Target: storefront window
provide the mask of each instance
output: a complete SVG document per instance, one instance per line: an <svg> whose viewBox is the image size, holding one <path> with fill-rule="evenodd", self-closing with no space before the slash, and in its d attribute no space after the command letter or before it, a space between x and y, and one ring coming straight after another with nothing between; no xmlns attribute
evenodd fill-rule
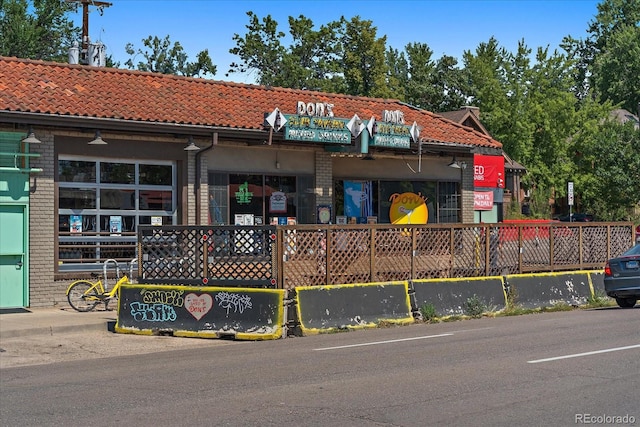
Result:
<svg viewBox="0 0 640 427"><path fill-rule="evenodd" d="M64 209L96 209L96 193L95 189L64 188L60 188L59 195L59 208Z"/></svg>
<svg viewBox="0 0 640 427"><path fill-rule="evenodd" d="M209 173L209 224L220 225L238 224L255 225L274 223L286 224L289 219L294 218L297 223L315 223L315 194L313 190L313 176L260 175L254 174L223 174Z"/></svg>
<svg viewBox="0 0 640 427"><path fill-rule="evenodd" d="M137 226L156 224L168 225L175 223L176 216L175 165L171 163L151 163L141 162L127 163L108 161L90 161L68 158L58 161L58 267L60 271L70 271L100 268L106 259L115 259L119 262L127 262L136 257Z"/></svg>
<svg viewBox="0 0 640 427"><path fill-rule="evenodd" d="M91 183L96 182L96 162L65 160L60 160L58 170L58 182L84 182Z"/></svg>
<svg viewBox="0 0 640 427"><path fill-rule="evenodd" d="M363 201L370 197L372 201L372 215L376 218L378 223L390 223L390 215L391 199L394 194L412 193L421 196L425 201L428 212L428 223L460 222L460 198L458 194L458 183L452 182L417 181L374 181L369 185L369 181L361 181L337 180L334 189L336 209L336 216L351 216L349 211L353 210L353 206L349 208L348 204L360 206L359 218L356 214L355 222L365 223L368 216L367 211L363 205ZM366 195L369 190L372 196ZM359 200L353 200L354 196Z"/></svg>
<svg viewBox="0 0 640 427"><path fill-rule="evenodd" d="M102 162L100 164L100 181L103 183L134 184L135 172L135 164L114 163Z"/></svg>

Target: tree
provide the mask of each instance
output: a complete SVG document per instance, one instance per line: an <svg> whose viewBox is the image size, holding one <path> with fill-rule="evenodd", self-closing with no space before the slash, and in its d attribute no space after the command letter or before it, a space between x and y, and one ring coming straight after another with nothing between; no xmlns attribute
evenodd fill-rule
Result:
<svg viewBox="0 0 640 427"><path fill-rule="evenodd" d="M252 11L247 12L250 22L246 27L248 31L243 37L235 33L232 39L236 42L236 46L228 51L233 54L239 56L240 62L231 64L227 75L237 72L241 73L256 72L258 83L266 86L273 85L281 67L285 54L285 50L280 41L285 34L277 29L278 23L268 15L261 21Z"/></svg>
<svg viewBox="0 0 640 427"><path fill-rule="evenodd" d="M397 86L397 82L388 80L390 76L385 60L386 44L386 36L377 39L377 28L373 26L371 20L362 20L357 16L348 21L342 16L341 20L342 26L340 37L343 50L342 62L346 85L346 93L350 95L386 98L397 98L399 94L390 89Z"/></svg>
<svg viewBox="0 0 640 427"><path fill-rule="evenodd" d="M132 57L124 63L130 69L167 74L181 75L192 77L196 77L216 74L217 68L212 62L207 49L197 53L197 62L187 62L187 55L179 42L176 42L172 45L168 34L162 41L156 36L151 36L142 40L143 45L150 50L139 49L136 51L131 43L126 44L125 51ZM145 61L140 61L134 64L134 60L136 55L142 55Z"/></svg>
<svg viewBox="0 0 640 427"><path fill-rule="evenodd" d="M615 104L619 104L627 110L637 113L640 102L640 26L636 24L623 26L609 37L602 53L598 55L593 64L593 84L597 94L604 100L610 100Z"/></svg>
<svg viewBox="0 0 640 427"><path fill-rule="evenodd" d="M563 41L562 47L569 55L576 57L579 61L576 66L574 91L580 100L588 97L605 101L610 100L613 104L621 105L628 110L635 111L640 100L640 81L637 77L640 66L640 0L604 0L598 6L598 12L594 20L589 23L588 28L589 37L584 40L577 40L567 36Z"/></svg>
<svg viewBox="0 0 640 427"><path fill-rule="evenodd" d="M598 219L606 221L625 220L636 220L640 219L634 212L640 202L640 154L640 130L634 129L634 125L631 121L624 124L611 121L607 121L598 126L595 132L583 133L578 136L575 145L579 152L578 166L583 178L578 185L581 189L583 208L596 215Z"/></svg>
<svg viewBox="0 0 640 427"><path fill-rule="evenodd" d="M7 56L59 62L68 62L68 49L72 46L74 41L79 41L81 37L81 29L73 25L72 20L67 17L68 14L77 11L77 5L57 0L0 0L0 56Z"/></svg>

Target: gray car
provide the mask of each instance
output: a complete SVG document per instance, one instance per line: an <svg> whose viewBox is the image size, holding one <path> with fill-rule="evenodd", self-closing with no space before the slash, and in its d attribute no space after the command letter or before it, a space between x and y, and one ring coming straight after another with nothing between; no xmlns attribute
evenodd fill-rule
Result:
<svg viewBox="0 0 640 427"><path fill-rule="evenodd" d="M629 308L634 307L638 299L640 299L640 244L637 244L618 257L608 260L604 269L604 283L606 294L610 297L615 298L617 303L620 307Z"/></svg>

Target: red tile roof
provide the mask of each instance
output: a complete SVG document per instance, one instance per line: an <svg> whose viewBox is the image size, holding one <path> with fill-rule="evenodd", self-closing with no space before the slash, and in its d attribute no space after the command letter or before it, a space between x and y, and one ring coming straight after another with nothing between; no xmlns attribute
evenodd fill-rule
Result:
<svg viewBox="0 0 640 427"><path fill-rule="evenodd" d="M397 100L369 98L282 88L277 88L110 68L102 68L4 57L0 57L0 111L105 119L118 119L138 122L209 126L258 130L263 129L264 115L278 108L285 114L295 114L297 102L331 103L336 117L351 118L355 113L364 120L374 116L381 121L382 110L403 111L406 124L417 123L421 128L421 139L425 142L451 143L480 147L501 148L502 144L488 136L429 112L408 105Z"/></svg>

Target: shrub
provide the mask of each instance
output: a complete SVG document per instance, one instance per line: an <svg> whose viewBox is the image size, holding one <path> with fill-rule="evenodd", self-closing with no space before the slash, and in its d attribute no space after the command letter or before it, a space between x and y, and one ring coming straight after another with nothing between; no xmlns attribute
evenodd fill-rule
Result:
<svg viewBox="0 0 640 427"><path fill-rule="evenodd" d="M478 296L474 294L473 296L467 299L464 305L463 310L465 314L473 318L480 318L487 309L486 304Z"/></svg>
<svg viewBox="0 0 640 427"><path fill-rule="evenodd" d="M425 303L427 304L423 304L420 308L420 312L423 318L423 320L429 322L434 321L437 317L437 313L434 305L430 303Z"/></svg>

